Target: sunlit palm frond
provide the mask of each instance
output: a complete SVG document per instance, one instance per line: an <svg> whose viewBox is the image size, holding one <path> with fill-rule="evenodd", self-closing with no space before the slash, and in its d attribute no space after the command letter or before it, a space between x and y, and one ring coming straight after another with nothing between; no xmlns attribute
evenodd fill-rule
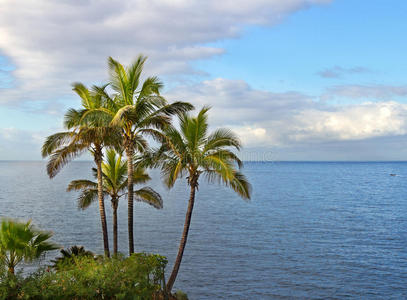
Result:
<svg viewBox="0 0 407 300"><path fill-rule="evenodd" d="M132 105L132 99L129 99L127 83L128 81L125 68L119 62L115 60L111 57L109 57L108 60L108 64L110 79L110 85L114 91L121 94L123 97L124 102L125 100L126 105Z"/></svg>
<svg viewBox="0 0 407 300"><path fill-rule="evenodd" d="M128 105L121 107L117 112L111 122L112 125L117 126L123 126L128 119L131 118L132 115L135 115L134 110L135 112L133 105Z"/></svg>
<svg viewBox="0 0 407 300"><path fill-rule="evenodd" d="M236 135L229 130L223 129L218 129L213 133L208 135L208 128L207 113L210 107L204 107L195 118L186 113L179 116L180 132L173 126L168 127L165 131L165 138L160 148L156 149L151 153L147 153L146 161L151 165L160 167L165 182L168 187L172 187L177 179L182 177L184 173L188 173L188 183L191 184L202 174L211 182L215 181L223 184L231 188L235 191L242 197L246 199L250 198L251 186L243 174L239 172L237 168L242 168L242 162L236 154L230 150L230 147L240 150L240 142Z"/></svg>
<svg viewBox="0 0 407 300"><path fill-rule="evenodd" d="M73 90L81 99L82 101L82 105L85 109L89 109L92 108L92 101L91 96L89 91L84 84L76 82L72 84Z"/></svg>
<svg viewBox="0 0 407 300"><path fill-rule="evenodd" d="M127 72L130 86L129 89L133 98L135 92L137 89L139 85L140 78L145 62L148 58L142 55L139 55L135 61L128 67Z"/></svg>
<svg viewBox="0 0 407 300"><path fill-rule="evenodd" d="M238 166L240 169L243 165L243 163L242 162L236 154L231 151L227 149L223 149L219 148L217 150L209 152L209 155L207 152L207 157L215 157L219 159L221 161L225 161L225 160L233 162L235 162Z"/></svg>
<svg viewBox="0 0 407 300"><path fill-rule="evenodd" d="M144 81L138 97L137 101L145 100L145 96L146 97L153 95L159 95L162 88L163 88L163 84L159 79L158 77L154 76L150 77L149 77ZM158 105L158 106L162 106L166 104L166 102L164 98L158 98L160 99L155 99L154 103Z"/></svg>
<svg viewBox="0 0 407 300"><path fill-rule="evenodd" d="M76 190L76 191L80 190L89 189L97 189L97 183L89 180L81 179L79 180L75 180L71 181L67 188L67 192L72 191Z"/></svg>
<svg viewBox="0 0 407 300"><path fill-rule="evenodd" d="M232 180L231 180L226 184L229 186L243 198L246 199L250 199L251 197L251 192L252 188L249 182L245 176L240 172L238 171L234 171L234 175Z"/></svg>
<svg viewBox="0 0 407 300"><path fill-rule="evenodd" d="M205 153L208 151L213 150L218 148L229 147L233 147L240 151L241 146L241 143L238 137L230 130L221 128L216 130L211 134L208 137L205 145L203 151Z"/></svg>

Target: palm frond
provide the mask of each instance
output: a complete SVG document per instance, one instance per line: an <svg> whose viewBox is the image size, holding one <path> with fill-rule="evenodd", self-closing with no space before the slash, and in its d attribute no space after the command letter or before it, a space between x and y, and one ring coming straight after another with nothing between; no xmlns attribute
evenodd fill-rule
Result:
<svg viewBox="0 0 407 300"><path fill-rule="evenodd" d="M50 178L53 178L61 169L64 166L74 158L82 154L86 150L89 145L80 143L71 143L71 144L56 150L50 155L50 158L47 164L47 172Z"/></svg>
<svg viewBox="0 0 407 300"><path fill-rule="evenodd" d="M140 189L135 191L134 190L135 200L137 201L146 203L158 209L164 208L163 207L163 202L162 198L159 193L158 193L151 188L149 187L144 187Z"/></svg>
<svg viewBox="0 0 407 300"><path fill-rule="evenodd" d="M67 192L74 191L74 190L79 191L77 190L92 189L97 189L97 183L89 180L83 179L79 179L81 180L74 180L70 182L67 188Z"/></svg>
<svg viewBox="0 0 407 300"><path fill-rule="evenodd" d="M211 134L208 137L204 146L203 152L205 153L208 151L220 148L227 147L233 147L240 151L241 146L241 143L239 139L231 130L222 128L216 130Z"/></svg>
<svg viewBox="0 0 407 300"><path fill-rule="evenodd" d="M92 102L90 93L86 86L84 84L77 82L72 84L73 90L82 100L82 106L87 109L93 108L92 107Z"/></svg>
<svg viewBox="0 0 407 300"><path fill-rule="evenodd" d="M131 93L130 97L133 97L139 85L140 78L145 62L148 58L142 55L139 55L135 61L131 64L127 70L128 77L129 81L129 89Z"/></svg>
<svg viewBox="0 0 407 300"><path fill-rule="evenodd" d="M153 77L148 77L144 82L140 91L137 101L139 101L145 97L152 95L159 95L161 90L163 87L163 83L155 76L151 76ZM159 102L154 102L160 106L165 105L166 102L164 98L161 98Z"/></svg>
<svg viewBox="0 0 407 300"><path fill-rule="evenodd" d="M123 100L125 101L127 105L132 105L131 101L133 100L128 98L128 90L127 83L128 81L125 68L119 62L115 60L111 57L109 57L108 60L108 64L110 79L110 85L114 91L121 94L123 96Z"/></svg>
<svg viewBox="0 0 407 300"><path fill-rule="evenodd" d="M89 207L93 202L97 201L98 197L98 193L97 189L86 189L81 192L78 197L78 209L82 209L83 210Z"/></svg>
<svg viewBox="0 0 407 300"><path fill-rule="evenodd" d="M239 168L241 168L243 165L242 161L240 160L236 154L231 151L227 149L219 149L218 147L218 150L212 151L206 156L212 157L216 157L220 160L218 161L226 161L224 160L232 161L236 162Z"/></svg>
<svg viewBox="0 0 407 300"><path fill-rule="evenodd" d="M42 157L44 158L48 156L57 149L64 145L65 145L72 141L74 134L75 133L71 132L67 131L68 132L61 132L48 136L42 147Z"/></svg>
<svg viewBox="0 0 407 300"><path fill-rule="evenodd" d="M70 129L80 125L81 118L84 110L78 110L71 108L72 109L68 109L64 116L64 126L65 128Z"/></svg>
<svg viewBox="0 0 407 300"><path fill-rule="evenodd" d="M112 125L117 126L123 126L124 123L133 116L135 115L135 109L133 105L128 105L121 107L114 116L111 122Z"/></svg>

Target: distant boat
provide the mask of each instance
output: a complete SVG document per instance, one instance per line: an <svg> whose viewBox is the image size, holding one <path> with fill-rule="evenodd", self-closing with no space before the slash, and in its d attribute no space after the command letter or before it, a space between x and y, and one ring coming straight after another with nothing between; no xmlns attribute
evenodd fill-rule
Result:
<svg viewBox="0 0 407 300"><path fill-rule="evenodd" d="M395 174L391 173L390 176L397 176L397 174Z"/></svg>

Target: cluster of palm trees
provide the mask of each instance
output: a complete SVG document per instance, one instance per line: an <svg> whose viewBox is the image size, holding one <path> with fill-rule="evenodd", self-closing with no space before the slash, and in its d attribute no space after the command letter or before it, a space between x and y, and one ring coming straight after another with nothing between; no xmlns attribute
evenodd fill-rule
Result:
<svg viewBox="0 0 407 300"><path fill-rule="evenodd" d="M104 199L106 195L110 196L113 210L114 253L117 254L117 208L120 198L126 194L128 202L128 239L130 256L134 251L133 222L134 200L147 202L157 208L162 208L162 200L159 194L147 186L134 191L134 185L146 182L150 179L145 168L160 168L167 186L172 187L177 179L187 176L187 182L190 188L190 197L182 236L178 253L173 270L167 284L167 290L171 290L177 275L185 247L196 193L199 179L203 176L210 181L217 181L229 186L244 198L250 199L250 185L240 170L242 163L231 148L240 149L241 145L239 140L230 130L218 129L209 135L207 117L208 107L204 107L195 118L188 113L195 108L192 104L185 102L177 102L169 103L160 95L163 85L157 77L148 77L141 83L141 76L146 57L141 55L127 67L110 57L108 60L109 80L107 84L89 89L80 83L73 83L73 89L82 100L82 107L78 109L69 109L65 115L64 124L66 131L53 134L46 139L42 149L42 155L49 158L47 166L48 175L52 178L70 161L85 152L90 151L96 165L94 172L96 182L81 179L72 181L67 190L80 190L78 201L80 208L86 208L94 201L98 200L102 229L105 256L110 256ZM149 147L148 138L156 140L160 146L154 148ZM172 122L172 116L179 116L179 130ZM126 161L121 157L125 153Z"/></svg>

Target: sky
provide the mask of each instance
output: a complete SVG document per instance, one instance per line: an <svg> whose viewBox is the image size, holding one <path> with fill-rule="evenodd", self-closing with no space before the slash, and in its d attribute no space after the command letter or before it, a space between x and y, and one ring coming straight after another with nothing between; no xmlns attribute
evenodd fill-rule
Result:
<svg viewBox="0 0 407 300"><path fill-rule="evenodd" d="M79 108L80 102L72 91L71 84L78 81L90 85L108 82L107 59L110 55L127 65L141 53L148 56L144 75L158 75L165 85L163 95L170 101L189 101L198 108L211 104L210 119L211 128L229 127L239 135L244 145L242 156L245 160L305 160L366 161L407 160L407 41L404 36L407 31L407 2L402 0L250 0L197 1L175 0L96 0L0 0L0 160L41 160L40 149L46 136L62 130L63 115L69 107Z"/></svg>

